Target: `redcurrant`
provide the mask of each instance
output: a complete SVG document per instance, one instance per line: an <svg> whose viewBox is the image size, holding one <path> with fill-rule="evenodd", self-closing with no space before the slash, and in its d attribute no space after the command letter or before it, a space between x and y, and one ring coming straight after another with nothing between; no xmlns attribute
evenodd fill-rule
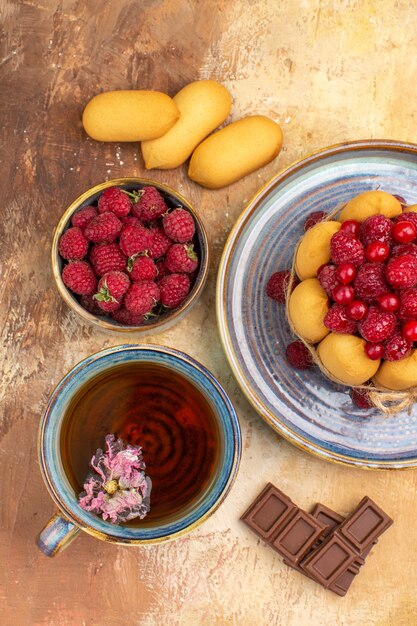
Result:
<svg viewBox="0 0 417 626"><path fill-rule="evenodd" d="M335 302L343 305L347 304L353 300L354 296L354 290L352 286L348 285L339 285L333 289L332 293L332 297Z"/></svg>
<svg viewBox="0 0 417 626"><path fill-rule="evenodd" d="M368 308L364 301L357 300L352 300L347 306L346 310L349 317L357 321L358 321L364 318L367 312Z"/></svg>
<svg viewBox="0 0 417 626"><path fill-rule="evenodd" d="M400 303L399 297L393 293L385 293L378 297L378 303L381 309L385 311L393 312L399 309Z"/></svg>
<svg viewBox="0 0 417 626"><path fill-rule="evenodd" d="M365 250L365 256L368 262L384 262L388 258L389 252L389 247L385 242L374 241L367 246Z"/></svg>
<svg viewBox="0 0 417 626"><path fill-rule="evenodd" d="M344 285L346 285L352 282L356 276L356 266L352 263L344 263L337 267L335 274L336 278Z"/></svg>
<svg viewBox="0 0 417 626"><path fill-rule="evenodd" d="M359 233L360 226L360 222L359 222L355 220L347 220L343 222L340 230L350 233L356 237Z"/></svg>
<svg viewBox="0 0 417 626"><path fill-rule="evenodd" d="M417 320L410 320L403 325L402 330L402 334L405 339L411 343L412 342L417 341Z"/></svg>
<svg viewBox="0 0 417 626"><path fill-rule="evenodd" d="M407 243L411 242L416 238L417 234L416 228L413 223L405 220L401 220L395 224L392 231L392 235L395 240L400 243Z"/></svg>
<svg viewBox="0 0 417 626"><path fill-rule="evenodd" d="M384 350L384 346L382 344L376 343L366 343L365 346L365 351L368 357L372 360L377 360L381 358L383 354Z"/></svg>

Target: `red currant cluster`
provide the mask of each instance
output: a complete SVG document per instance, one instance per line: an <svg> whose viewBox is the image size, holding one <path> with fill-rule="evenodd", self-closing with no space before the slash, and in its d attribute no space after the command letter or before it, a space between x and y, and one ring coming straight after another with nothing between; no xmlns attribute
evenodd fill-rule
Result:
<svg viewBox="0 0 417 626"><path fill-rule="evenodd" d="M345 221L338 232L331 239L331 262L318 269L317 277L332 303L323 323L332 331L338 333L358 334L366 340L365 351L370 359L400 360L410 354L417 335L417 212L405 212L394 220L382 215L371 216L362 223L352 220Z"/></svg>

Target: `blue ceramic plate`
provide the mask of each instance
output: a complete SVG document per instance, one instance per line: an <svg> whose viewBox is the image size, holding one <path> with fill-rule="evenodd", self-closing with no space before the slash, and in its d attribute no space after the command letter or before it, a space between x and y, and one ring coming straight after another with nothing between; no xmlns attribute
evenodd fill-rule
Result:
<svg viewBox="0 0 417 626"><path fill-rule="evenodd" d="M284 307L266 297L265 290L268 278L275 271L291 267L295 246L303 233L303 222L308 214L317 210L329 211L365 190L381 189L404 197L409 205L417 203L417 145L386 141L362 141L335 146L313 155L287 168L264 186L249 204L238 220L226 244L219 271L217 290L217 314L221 339L232 369L242 389L256 410L273 428L290 441L305 450L327 459L352 465L376 468L417 467L417 405L409 414L405 412L389 417L382 415L375 410L361 411L352 405L347 387L339 386L324 377L318 369L301 372L290 368L285 359L285 347L292 339L286 320Z"/></svg>

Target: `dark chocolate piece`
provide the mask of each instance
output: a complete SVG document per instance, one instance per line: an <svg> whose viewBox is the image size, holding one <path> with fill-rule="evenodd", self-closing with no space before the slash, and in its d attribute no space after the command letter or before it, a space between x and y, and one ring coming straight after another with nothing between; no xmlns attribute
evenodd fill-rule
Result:
<svg viewBox="0 0 417 626"><path fill-rule="evenodd" d="M254 502L240 518L257 534L263 539L268 542L272 537L277 535L296 513L298 508L286 495L269 482L265 488Z"/></svg>
<svg viewBox="0 0 417 626"><path fill-rule="evenodd" d="M344 540L345 539L336 533L332 535L322 544L305 558L300 564L303 569L315 578L316 581L328 588L337 580L342 573L346 571L354 563L358 556L358 552Z"/></svg>
<svg viewBox="0 0 417 626"><path fill-rule="evenodd" d="M296 564L305 556L326 529L326 526L311 515L299 509L294 516L275 537L271 540L270 545L285 558L287 563Z"/></svg>
<svg viewBox="0 0 417 626"><path fill-rule="evenodd" d="M394 521L374 502L370 498L366 496L361 501L357 507L342 523L339 527L336 532L357 549L361 554L369 548L376 540Z"/></svg>

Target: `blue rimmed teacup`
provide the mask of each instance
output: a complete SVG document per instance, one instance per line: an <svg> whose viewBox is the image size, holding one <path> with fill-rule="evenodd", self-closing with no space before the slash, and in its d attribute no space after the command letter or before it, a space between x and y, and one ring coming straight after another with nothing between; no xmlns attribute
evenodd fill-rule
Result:
<svg viewBox="0 0 417 626"><path fill-rule="evenodd" d="M218 381L206 368L186 354L169 348L152 345L121 345L101 351L86 358L73 368L61 381L52 394L40 424L38 446L41 471L47 487L58 509L57 513L47 524L38 536L37 544L47 556L54 556L71 542L81 530L97 538L118 544L139 545L164 541L178 537L193 529L215 511L229 492L237 473L241 452L241 437L239 423L234 409L226 393ZM82 509L78 503L78 496L66 473L61 452L61 436L65 415L72 400L92 379L121 364L151 364L166 368L190 382L210 406L218 432L218 447L215 464L209 481L197 498L168 518L154 518L150 523L133 525L112 524Z"/></svg>

